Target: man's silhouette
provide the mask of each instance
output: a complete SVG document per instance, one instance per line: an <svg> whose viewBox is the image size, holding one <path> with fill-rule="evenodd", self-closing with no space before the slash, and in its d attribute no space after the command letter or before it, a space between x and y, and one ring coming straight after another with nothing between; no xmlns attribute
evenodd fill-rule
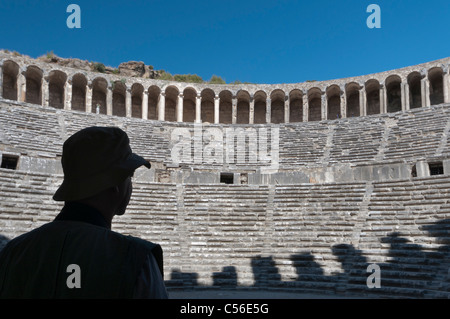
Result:
<svg viewBox="0 0 450 319"><path fill-rule="evenodd" d="M90 127L75 133L63 144L62 165L65 179L52 198L57 201L65 201L64 207L53 221L11 240L0 253L0 297L5 298L168 298L163 279L163 265L162 250L159 245L134 237L120 234L111 230L111 223L114 216L124 214L132 193L132 185L131 178L137 168L143 165L150 169L150 163L132 152L127 134L122 129L111 127Z"/></svg>

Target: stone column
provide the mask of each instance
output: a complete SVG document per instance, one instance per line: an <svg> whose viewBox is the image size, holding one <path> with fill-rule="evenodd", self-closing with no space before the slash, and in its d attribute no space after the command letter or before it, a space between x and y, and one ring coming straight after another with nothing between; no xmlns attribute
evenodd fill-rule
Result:
<svg viewBox="0 0 450 319"><path fill-rule="evenodd" d="M249 109L249 124L254 124L254 96L250 96Z"/></svg>
<svg viewBox="0 0 450 319"><path fill-rule="evenodd" d="M201 94L198 93L196 96L196 100L195 117L195 123L201 123Z"/></svg>
<svg viewBox="0 0 450 319"><path fill-rule="evenodd" d="M158 120L160 121L164 121L165 119L165 92L160 92L158 103L158 107L157 105L158 111Z"/></svg>
<svg viewBox="0 0 450 319"><path fill-rule="evenodd" d="M387 100L386 89L384 84L380 85L379 95L380 105L380 114L388 113L387 112Z"/></svg>
<svg viewBox="0 0 450 319"><path fill-rule="evenodd" d="M47 107L49 106L49 85L48 80L44 77L42 77L41 86L41 90L42 106Z"/></svg>
<svg viewBox="0 0 450 319"><path fill-rule="evenodd" d="M214 123L217 124L219 123L219 119L220 105L220 100L219 95L215 95L214 102Z"/></svg>
<svg viewBox="0 0 450 319"><path fill-rule="evenodd" d="M232 124L236 124L237 120L237 98L236 96L232 96Z"/></svg>
<svg viewBox="0 0 450 319"><path fill-rule="evenodd" d="M289 93L287 96L286 94L285 100L284 117L284 123L289 123L290 121L290 98Z"/></svg>
<svg viewBox="0 0 450 319"><path fill-rule="evenodd" d="M365 88L364 86L360 88L359 93L360 116L366 116L367 114L367 102Z"/></svg>
<svg viewBox="0 0 450 319"><path fill-rule="evenodd" d="M340 100L340 105L341 117L343 118L347 118L347 98L346 94L345 87L342 89L341 87Z"/></svg>
<svg viewBox="0 0 450 319"><path fill-rule="evenodd" d="M444 103L450 103L449 82L449 76L448 72L443 74L443 89L444 99Z"/></svg>
<svg viewBox="0 0 450 319"><path fill-rule="evenodd" d="M126 96L125 97L125 101L126 117L132 117L132 103L131 90L132 89L127 87L125 91Z"/></svg>
<svg viewBox="0 0 450 319"><path fill-rule="evenodd" d="M26 79L25 75L21 72L19 71L18 77L17 90L17 97L19 102L25 102L26 98Z"/></svg>
<svg viewBox="0 0 450 319"><path fill-rule="evenodd" d="M86 86L86 102L85 109L86 113L91 113L92 111L92 96L93 92L92 87L92 82L88 82Z"/></svg>
<svg viewBox="0 0 450 319"><path fill-rule="evenodd" d="M176 110L176 114L177 122L183 122L183 107L184 109L183 102L183 97L184 99L183 93L179 93L178 98L178 100Z"/></svg>
<svg viewBox="0 0 450 319"><path fill-rule="evenodd" d="M267 98L266 101L266 122L267 124L271 123L271 98Z"/></svg>
<svg viewBox="0 0 450 319"><path fill-rule="evenodd" d="M426 107L431 105L430 100L430 92L429 81L427 77L425 77L421 79L421 91L422 103L422 107Z"/></svg>
<svg viewBox="0 0 450 319"><path fill-rule="evenodd" d="M322 92L321 99L321 120L325 120L327 119L328 111L328 101L326 92Z"/></svg>
<svg viewBox="0 0 450 319"><path fill-rule="evenodd" d="M410 109L409 96L409 84L406 82L402 82L401 85L401 95L402 111L405 111Z"/></svg>
<svg viewBox="0 0 450 319"><path fill-rule="evenodd" d="M112 88L113 87L109 86L107 88L106 106L107 115L112 115L113 113L113 95Z"/></svg>
<svg viewBox="0 0 450 319"><path fill-rule="evenodd" d="M148 91L144 89L142 96L142 119L147 120L148 118Z"/></svg>
<svg viewBox="0 0 450 319"><path fill-rule="evenodd" d="M302 114L303 112L302 117L303 117L302 120L304 122L308 122L309 114L309 106L307 93L303 92L302 93Z"/></svg>
<svg viewBox="0 0 450 319"><path fill-rule="evenodd" d="M64 109L67 110L71 110L72 106L72 85L71 80L68 79L65 84L64 89Z"/></svg>

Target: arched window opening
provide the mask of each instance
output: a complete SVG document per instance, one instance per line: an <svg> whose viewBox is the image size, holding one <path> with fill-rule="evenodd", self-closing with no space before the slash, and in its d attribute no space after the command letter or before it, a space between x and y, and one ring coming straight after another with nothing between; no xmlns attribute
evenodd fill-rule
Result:
<svg viewBox="0 0 450 319"><path fill-rule="evenodd" d="M3 86L2 97L6 99L14 100L18 100L18 88L17 84L19 71L19 67L18 64L12 61L5 61L2 68L3 76Z"/></svg>

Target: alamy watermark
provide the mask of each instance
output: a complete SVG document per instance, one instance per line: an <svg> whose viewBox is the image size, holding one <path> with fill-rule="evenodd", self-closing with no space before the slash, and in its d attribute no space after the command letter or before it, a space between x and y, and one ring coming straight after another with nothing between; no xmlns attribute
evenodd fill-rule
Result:
<svg viewBox="0 0 450 319"><path fill-rule="evenodd" d="M375 4L371 4L367 7L366 11L367 13L371 13L368 17L366 21L367 27L371 29L376 28L381 28L381 9L379 5Z"/></svg>
<svg viewBox="0 0 450 319"><path fill-rule="evenodd" d="M371 273L367 278L366 282L367 286L369 289L376 288L381 288L381 270L378 264L370 264L367 268L367 272Z"/></svg>
<svg viewBox="0 0 450 319"><path fill-rule="evenodd" d="M216 127L205 127L201 124L195 123L193 133L187 128L175 128L171 134L171 158L173 164L187 163L188 164L225 164L254 165L260 167L262 172L267 173L273 173L277 171L279 167L279 127L246 128L238 127L229 127L224 129Z"/></svg>
<svg viewBox="0 0 450 319"><path fill-rule="evenodd" d="M68 17L66 21L66 23L67 27L71 29L76 28L81 28L81 9L79 5L75 4L69 4L66 10L67 13L71 13Z"/></svg>
<svg viewBox="0 0 450 319"><path fill-rule="evenodd" d="M69 289L77 288L81 288L81 270L79 265L75 264L71 264L67 266L66 271L66 272L71 274L66 278L66 284Z"/></svg>

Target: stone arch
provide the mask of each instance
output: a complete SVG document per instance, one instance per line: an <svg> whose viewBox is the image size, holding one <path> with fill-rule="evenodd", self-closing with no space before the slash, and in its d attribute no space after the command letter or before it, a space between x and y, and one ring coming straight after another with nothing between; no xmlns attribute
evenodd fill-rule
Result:
<svg viewBox="0 0 450 319"><path fill-rule="evenodd" d="M237 94L236 96L237 100L237 109L236 120L236 124L248 124L249 122L250 100L250 95L247 91L243 90L240 90Z"/></svg>
<svg viewBox="0 0 450 319"><path fill-rule="evenodd" d="M267 110L266 107L267 99L267 95L264 91L260 90L254 93L254 124L266 124L266 114Z"/></svg>
<svg viewBox="0 0 450 319"><path fill-rule="evenodd" d="M153 120L157 120L158 118L158 104L160 97L161 90L158 86L154 85L153 85L148 88L148 119Z"/></svg>
<svg viewBox="0 0 450 319"><path fill-rule="evenodd" d="M186 122L195 122L196 116L196 101L197 93L195 89L191 87L187 87L183 92L183 121Z"/></svg>
<svg viewBox="0 0 450 319"><path fill-rule="evenodd" d="M177 120L176 117L176 111L178 100L179 90L177 87L173 86L168 86L165 90L165 118L164 116L165 121L170 121L174 122Z"/></svg>
<svg viewBox="0 0 450 319"><path fill-rule="evenodd" d="M339 86L335 84L333 84L326 89L327 107L327 119L331 120L342 117L341 112L341 90Z"/></svg>
<svg viewBox="0 0 450 319"><path fill-rule="evenodd" d="M215 94L213 90L208 88L205 89L201 91L201 121L204 122L214 123L214 102Z"/></svg>
<svg viewBox="0 0 450 319"><path fill-rule="evenodd" d="M96 77L92 82L92 112L95 113L97 112L97 105L99 114L107 114L107 106L106 101L107 97L108 83L106 79L102 77Z"/></svg>
<svg viewBox="0 0 450 319"><path fill-rule="evenodd" d="M367 103L367 115L380 114L380 84L378 80L374 79L369 79L365 84L366 95Z"/></svg>
<svg viewBox="0 0 450 319"><path fill-rule="evenodd" d="M86 96L87 78L82 74L78 73L72 76L72 87L71 108L72 110L81 111L86 111Z"/></svg>
<svg viewBox="0 0 450 319"><path fill-rule="evenodd" d="M65 100L65 87L67 76L64 72L57 70L52 70L48 76L48 84L49 96L48 94L49 102L49 106L59 109L63 109Z"/></svg>
<svg viewBox="0 0 450 319"><path fill-rule="evenodd" d="M443 79L443 71L441 67L433 67L435 68L431 68L428 72L428 76L430 88L430 104L433 105L444 103Z"/></svg>
<svg viewBox="0 0 450 319"><path fill-rule="evenodd" d="M6 99L14 100L18 100L18 85L17 85L20 66L17 63L11 60L5 60L2 67L3 84L2 97Z"/></svg>
<svg viewBox="0 0 450 319"><path fill-rule="evenodd" d="M422 95L421 82L422 76L419 71L414 71L407 76L407 81L409 88L409 97L408 95L410 105L410 109L422 107Z"/></svg>
<svg viewBox="0 0 450 319"><path fill-rule="evenodd" d="M302 91L298 89L293 89L289 94L289 122L302 122L303 120L303 93Z"/></svg>
<svg viewBox="0 0 450 319"><path fill-rule="evenodd" d="M270 96L271 100L271 123L277 124L286 122L285 121L285 93L283 90L279 89L275 89L275 90L271 92Z"/></svg>
<svg viewBox="0 0 450 319"><path fill-rule="evenodd" d="M346 100L347 108L346 113L347 117L351 117L360 116L360 86L359 84L355 82L350 82L352 83L348 83L345 87Z"/></svg>
<svg viewBox="0 0 450 319"><path fill-rule="evenodd" d="M322 101L321 103L322 92L319 88L315 87L310 89L309 89L307 94L308 98L308 121L320 121L321 119L321 107Z"/></svg>
<svg viewBox="0 0 450 319"><path fill-rule="evenodd" d="M25 102L35 104L42 105L42 91L43 71L39 67L32 65L27 67L25 74L26 83Z"/></svg>
<svg viewBox="0 0 450 319"><path fill-rule="evenodd" d="M386 78L385 82L387 101L387 109L386 107L387 112L394 112L401 111L402 109L401 87L401 83L402 81L399 75L391 75L390 76Z"/></svg>
<svg viewBox="0 0 450 319"><path fill-rule="evenodd" d="M143 93L144 91L144 87L139 83L134 83L131 87L131 117L135 118L139 118L142 119L142 100L144 97Z"/></svg>
<svg viewBox="0 0 450 319"><path fill-rule="evenodd" d="M116 116L125 117L126 115L126 90L127 90L126 86L123 82L119 81L114 81L112 85L112 115Z"/></svg>
<svg viewBox="0 0 450 319"><path fill-rule="evenodd" d="M224 90L219 93L219 123L227 124L231 124L232 122L232 100L233 96L231 92L228 90Z"/></svg>

